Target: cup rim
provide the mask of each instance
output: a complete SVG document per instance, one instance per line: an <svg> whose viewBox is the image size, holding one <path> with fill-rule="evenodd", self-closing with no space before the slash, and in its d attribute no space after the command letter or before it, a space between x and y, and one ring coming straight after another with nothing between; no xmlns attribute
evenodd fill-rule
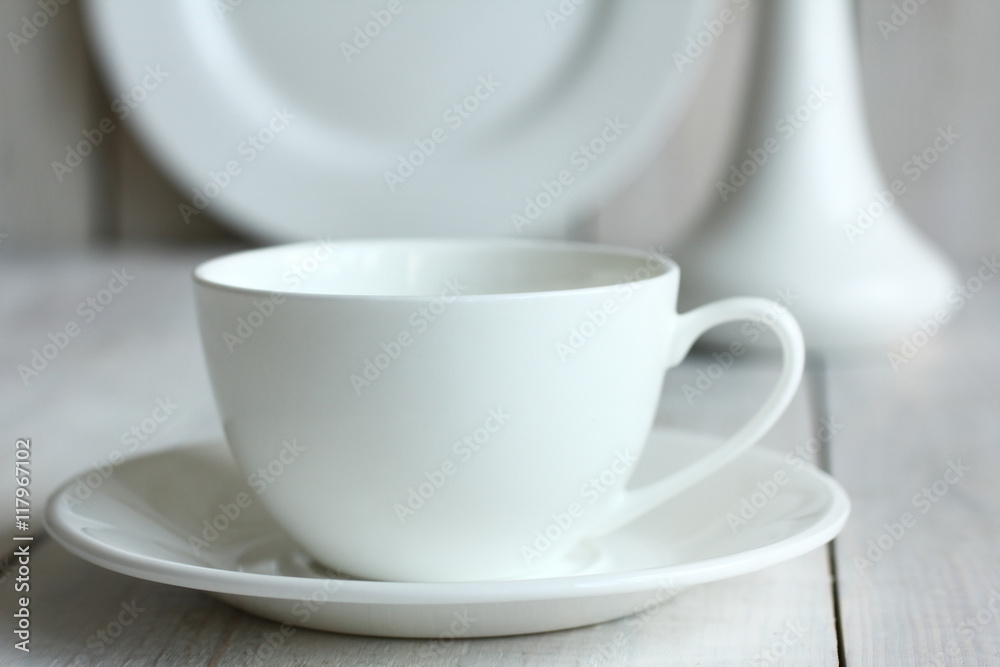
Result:
<svg viewBox="0 0 1000 667"><path fill-rule="evenodd" d="M287 298L304 299L381 301L405 301L418 302L437 298L433 295L349 294L302 292L287 288L267 289L236 285L226 281L210 278L205 275L214 266L253 254L271 253L320 244L337 245L384 245L401 244L434 246L501 247L517 247L621 257L639 260L653 261L661 271L657 273L646 266L648 275L631 281L623 280L602 284L567 288L504 292L459 294L454 297L456 301L466 302L549 297L570 294L583 294L611 290L622 284L644 283L666 279L680 272L678 264L671 258L655 249L643 249L582 241L530 238L491 237L475 238L432 237L339 238L333 240L328 237L297 242L246 249L228 253L201 262L192 269L192 278L197 286L252 296L280 295Z"/></svg>

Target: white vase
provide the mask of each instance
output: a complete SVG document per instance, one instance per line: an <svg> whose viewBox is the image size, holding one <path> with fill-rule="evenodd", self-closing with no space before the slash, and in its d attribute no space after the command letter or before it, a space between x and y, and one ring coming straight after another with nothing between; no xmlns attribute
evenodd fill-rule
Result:
<svg viewBox="0 0 1000 667"><path fill-rule="evenodd" d="M882 176L870 143L863 104L851 0L773 0L764 5L754 73L741 138L728 170L716 183L716 202L676 258L683 270L682 306L689 307L726 296L746 294L784 298L801 324L809 347L829 351L880 348L919 328L920 323L945 307L947 295L959 278L949 263L909 222L902 207L911 181L902 175L889 181Z"/></svg>

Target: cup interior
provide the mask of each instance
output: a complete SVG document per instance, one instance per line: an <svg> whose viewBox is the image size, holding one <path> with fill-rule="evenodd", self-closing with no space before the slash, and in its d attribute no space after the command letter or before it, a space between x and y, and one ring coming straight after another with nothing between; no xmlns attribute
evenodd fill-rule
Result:
<svg viewBox="0 0 1000 667"><path fill-rule="evenodd" d="M653 279L676 269L674 262L651 252L581 243L507 239L471 240L418 240L317 241L239 252L204 262L195 271L195 279L204 284L242 291L351 296L414 297L438 296L449 281L461 281L461 296L514 294L585 289Z"/></svg>

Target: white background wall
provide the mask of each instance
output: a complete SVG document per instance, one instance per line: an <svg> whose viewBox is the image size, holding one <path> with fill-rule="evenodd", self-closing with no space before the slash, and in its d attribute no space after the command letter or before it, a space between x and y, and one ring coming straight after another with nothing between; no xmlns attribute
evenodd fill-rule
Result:
<svg viewBox="0 0 1000 667"><path fill-rule="evenodd" d="M217 224L183 225L175 212L183 196L161 173L112 111L88 53L79 7L71 0L60 7L45 26L15 50L8 33L22 33L24 19L41 10L37 0L2 0L0 8L0 140L0 253L42 246L70 248L111 243L184 243L233 238L229 231ZM885 174L897 178L904 162L931 142L938 127L950 127L961 136L954 146L909 189L902 204L914 222L956 258L1000 251L1000 122L1000 1L981 0L906 0L913 12L898 30L886 33L879 21L891 21L894 0L862 0L857 6L860 51L873 141ZM669 246L681 237L713 193L714 175L727 166L727 147L738 124L746 70L755 34L755 12L729 27L712 48L708 75L673 139L640 183L611 202L596 216L596 237L645 238L653 228ZM58 182L51 161L65 159L65 147L106 116L116 120L116 127L84 162Z"/></svg>

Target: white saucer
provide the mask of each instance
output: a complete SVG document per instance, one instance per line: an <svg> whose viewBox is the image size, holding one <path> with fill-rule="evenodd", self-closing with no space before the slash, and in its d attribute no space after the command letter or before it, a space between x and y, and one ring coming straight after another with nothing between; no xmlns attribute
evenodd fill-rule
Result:
<svg viewBox="0 0 1000 667"><path fill-rule="evenodd" d="M49 531L63 546L82 558L108 569L144 579L208 591L239 608L277 621L320 630L369 635L405 637L442 637L456 632L465 637L508 635L564 629L616 619L669 599L680 588L745 574L793 558L830 541L843 527L851 507L846 493L830 476L808 465L795 471L778 452L756 447L733 463L640 520L579 549L554 571L530 579L460 583L401 583L327 578L282 532L256 499L196 557L188 539L202 534L204 519L215 517L242 492L255 496L240 476L223 442L214 442L170 450L124 462L83 502L73 496L84 475L65 483L53 496L46 511ZM638 467L637 484L684 464L720 441L700 435L657 428ZM786 471L788 479L766 503L757 483L773 479L777 470ZM734 532L726 516L738 516L743 498L761 507Z"/></svg>
<svg viewBox="0 0 1000 667"><path fill-rule="evenodd" d="M90 38L118 111L183 190L189 206L206 206L242 231L270 241L305 240L319 236L514 236L513 213L534 218L518 231L529 236L563 237L577 218L630 183L652 159L677 120L702 67L677 65L674 58L720 9L719 0L593 0L430 3L388 0L250 2L189 0L155 3L126 0L91 0L84 5ZM195 225L200 218L188 209L177 214ZM556 181L565 170L566 184Z"/></svg>

